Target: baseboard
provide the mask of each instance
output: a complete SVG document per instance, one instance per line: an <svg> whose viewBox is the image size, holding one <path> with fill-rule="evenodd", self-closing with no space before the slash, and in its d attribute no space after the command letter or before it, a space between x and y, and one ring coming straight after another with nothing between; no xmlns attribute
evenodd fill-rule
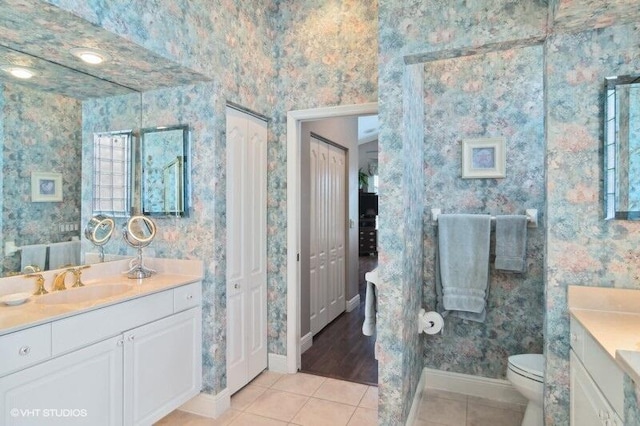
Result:
<svg viewBox="0 0 640 426"><path fill-rule="evenodd" d="M301 338L300 344L301 354L311 348L313 343L311 331Z"/></svg>
<svg viewBox="0 0 640 426"><path fill-rule="evenodd" d="M230 397L227 387L216 395L212 395L204 393L199 394L178 408L180 410L210 418L217 418L230 408Z"/></svg>
<svg viewBox="0 0 640 426"><path fill-rule="evenodd" d="M421 402L424 390L426 388L427 374L427 368L423 369L423 370L414 396L409 414L405 423L405 426L413 426L415 423L418 415L418 411L420 407L420 402Z"/></svg>
<svg viewBox="0 0 640 426"><path fill-rule="evenodd" d="M287 363L287 359L286 355L281 355L272 353L268 353L268 370L281 373L288 373Z"/></svg>
<svg viewBox="0 0 640 426"><path fill-rule="evenodd" d="M360 296L361 295L357 294L352 299L348 300L346 306L346 310L347 312L351 312L359 307L360 303Z"/></svg>
<svg viewBox="0 0 640 426"><path fill-rule="evenodd" d="M517 391L509 381L505 380L488 378L458 373L442 371L433 369L425 368L423 374L424 377L426 371L426 388L442 390L499 401L516 404L526 405L528 401Z"/></svg>

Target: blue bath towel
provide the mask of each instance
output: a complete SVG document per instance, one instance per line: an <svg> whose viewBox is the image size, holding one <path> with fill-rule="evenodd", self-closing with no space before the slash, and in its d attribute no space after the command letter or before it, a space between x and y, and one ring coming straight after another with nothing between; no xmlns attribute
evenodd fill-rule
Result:
<svg viewBox="0 0 640 426"><path fill-rule="evenodd" d="M438 216L438 241L436 255L436 288L438 307L440 314L450 310L452 315L462 318L479 322L484 322L486 315L486 303L488 295L491 219L490 215L480 215L460 214L456 215L442 214Z"/></svg>
<svg viewBox="0 0 640 426"><path fill-rule="evenodd" d="M496 250L495 269L520 273L526 272L526 255L527 233L527 216L523 215L509 215L505 216L496 216Z"/></svg>

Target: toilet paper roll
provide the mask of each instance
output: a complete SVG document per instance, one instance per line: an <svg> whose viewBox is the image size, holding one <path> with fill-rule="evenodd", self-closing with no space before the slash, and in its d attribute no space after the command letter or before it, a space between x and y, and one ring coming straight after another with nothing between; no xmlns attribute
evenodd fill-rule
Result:
<svg viewBox="0 0 640 426"><path fill-rule="evenodd" d="M444 324L444 320L442 316L438 313L434 311L429 311L424 314L421 319L422 331L427 334L435 334L441 331Z"/></svg>

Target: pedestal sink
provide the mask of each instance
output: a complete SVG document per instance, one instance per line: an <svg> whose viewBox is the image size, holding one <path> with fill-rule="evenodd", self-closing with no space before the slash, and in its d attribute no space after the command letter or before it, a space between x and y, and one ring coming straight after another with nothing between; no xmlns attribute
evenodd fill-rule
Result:
<svg viewBox="0 0 640 426"><path fill-rule="evenodd" d="M133 285L123 284L102 284L100 285L92 285L64 290L54 292L39 296L35 298L35 303L44 304L68 304L79 303L107 298L124 293L132 289Z"/></svg>

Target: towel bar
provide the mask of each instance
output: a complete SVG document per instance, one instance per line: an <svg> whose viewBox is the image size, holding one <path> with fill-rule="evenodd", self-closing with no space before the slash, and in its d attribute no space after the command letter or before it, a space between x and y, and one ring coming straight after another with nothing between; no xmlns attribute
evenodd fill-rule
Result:
<svg viewBox="0 0 640 426"><path fill-rule="evenodd" d="M527 217L528 223L527 227L532 228L538 228L538 209L526 209L525 213ZM437 208L431 208L431 217L433 222L438 222L438 216L442 213L441 209ZM491 222L495 222L496 217L491 215Z"/></svg>

